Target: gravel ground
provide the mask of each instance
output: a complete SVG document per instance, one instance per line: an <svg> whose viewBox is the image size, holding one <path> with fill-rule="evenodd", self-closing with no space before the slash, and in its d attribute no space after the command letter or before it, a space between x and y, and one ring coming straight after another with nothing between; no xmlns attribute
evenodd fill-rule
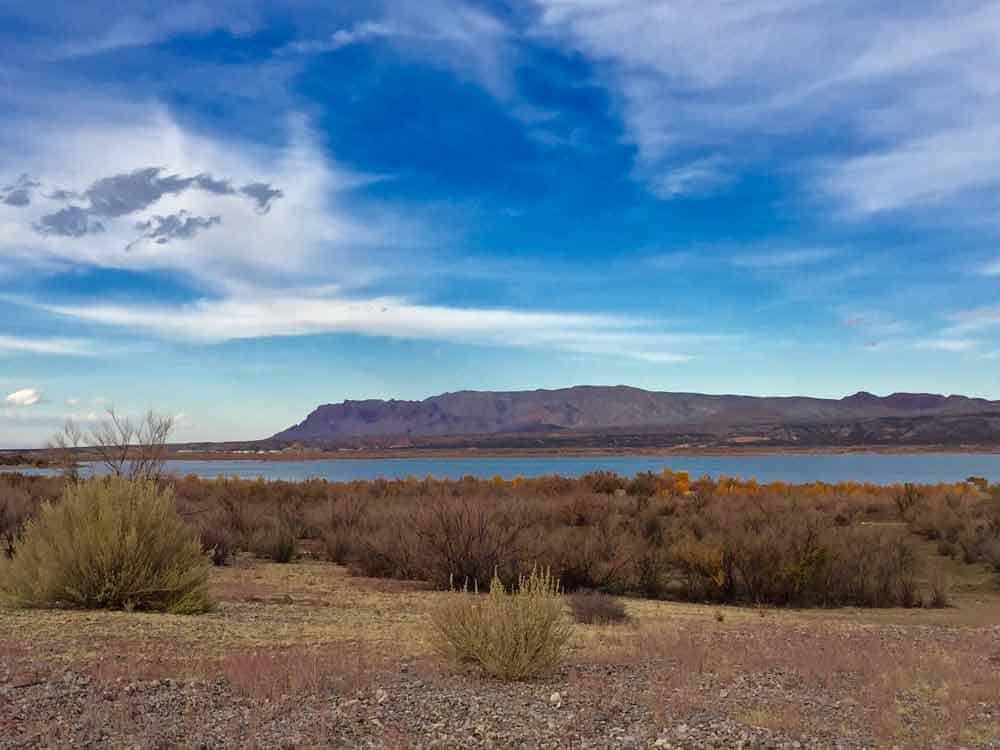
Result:
<svg viewBox="0 0 1000 750"><path fill-rule="evenodd" d="M242 693L224 680L206 681L151 680L102 682L82 672L69 671L43 680L17 683L9 672L0 671L0 748L75 747L140 748L288 748L297 747L384 748L838 748L892 747L865 733L873 710L803 682L798 676L776 672L735 676L724 688L687 685L683 690L708 699L699 706L688 702L681 715L663 719L649 693L658 684L656 669L648 665L575 665L540 683L502 684L470 674L447 674L403 662L394 671L374 676L371 685L345 694L314 694L263 699ZM828 728L802 730L793 714L772 713L773 706L792 699ZM1000 720L1000 695L996 704L980 706L983 726ZM1000 736L981 736L961 746L972 748L1000 748ZM776 717L798 731L754 725L755 717L766 725ZM954 742L929 738L919 746L949 748ZM668 696L662 707L676 712Z"/></svg>

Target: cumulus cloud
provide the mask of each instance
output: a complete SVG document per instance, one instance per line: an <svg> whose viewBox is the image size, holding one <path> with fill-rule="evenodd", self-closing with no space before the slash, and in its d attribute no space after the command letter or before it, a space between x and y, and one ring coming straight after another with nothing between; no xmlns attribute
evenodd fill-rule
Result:
<svg viewBox="0 0 1000 750"><path fill-rule="evenodd" d="M270 209L272 203L283 195L283 191L273 187L267 183L255 182L241 187L239 192L254 201L259 213L267 213Z"/></svg>
<svg viewBox="0 0 1000 750"><path fill-rule="evenodd" d="M143 239L151 241L161 245L169 242L173 239L189 239L193 237L200 231L221 223L221 216L204 217L192 216L183 210L177 213L166 216L155 215L150 220L137 223L135 228L142 232L141 240L132 241L130 248Z"/></svg>
<svg viewBox="0 0 1000 750"><path fill-rule="evenodd" d="M236 190L228 179L218 179L205 173L184 177L177 174L166 174L163 167L144 167L98 179L81 193L60 189L50 194L51 199L85 199L86 205L72 205L44 215L32 226L41 234L78 238L88 234L103 232L106 226L97 219L112 220L144 211L168 196L177 196L191 189L199 189L218 196L245 196L255 205L259 213L267 213L273 202L283 195L283 191L263 182L251 182ZM187 217L187 211L165 217L155 215L150 221L137 223L136 228L144 232L143 237L154 239L161 244L174 238L190 238L198 230L219 222L220 216L204 220L197 217ZM151 227L158 233L150 238L147 232Z"/></svg>
<svg viewBox="0 0 1000 750"><path fill-rule="evenodd" d="M13 184L0 188L0 203L14 207L24 207L30 205L33 191L40 186L39 182L33 179L28 174L23 173Z"/></svg>
<svg viewBox="0 0 1000 750"><path fill-rule="evenodd" d="M5 403L11 406L20 407L33 406L39 403L43 400L43 394L38 388L25 388L16 391L6 396Z"/></svg>
<svg viewBox="0 0 1000 750"><path fill-rule="evenodd" d="M87 210L77 206L70 206L52 213L43 215L38 221L32 224L36 232L43 235L55 235L76 238L89 234L97 234L105 231L105 227L101 222L93 220Z"/></svg>
<svg viewBox="0 0 1000 750"><path fill-rule="evenodd" d="M117 110L115 122L105 119L102 112L82 119L71 134L44 121L14 131L15 144L0 155L5 163L15 159L47 188L28 208L0 210L0 261L16 261L22 266L94 266L106 268L176 271L194 279L199 286L217 288L294 285L300 280L351 283L367 282L384 270L380 257L404 243L411 251L432 235L405 214L379 204L352 200L350 211L340 205L342 196L371 180L331 161L302 117L290 116L285 142L261 147L184 130L161 109L138 106ZM211 232L220 223L226 232Z"/></svg>

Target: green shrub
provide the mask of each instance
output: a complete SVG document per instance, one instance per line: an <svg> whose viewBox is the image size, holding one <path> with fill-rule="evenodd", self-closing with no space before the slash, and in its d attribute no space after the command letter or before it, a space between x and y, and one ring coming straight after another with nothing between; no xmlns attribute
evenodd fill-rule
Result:
<svg viewBox="0 0 1000 750"><path fill-rule="evenodd" d="M571 632L558 582L547 570L543 572L534 569L529 577L520 577L516 586L508 591L498 576L493 578L488 595L481 596L468 590L453 592L431 613L435 639L441 651L450 658L479 665L486 673L503 680L524 680L551 670L560 663Z"/></svg>
<svg viewBox="0 0 1000 750"><path fill-rule="evenodd" d="M153 482L106 478L68 486L60 503L45 503L27 524L10 561L0 563L0 595L15 606L30 608L78 608L158 611L180 614L202 612L210 608L207 586L209 566L196 533L178 516L171 491L158 488Z"/></svg>

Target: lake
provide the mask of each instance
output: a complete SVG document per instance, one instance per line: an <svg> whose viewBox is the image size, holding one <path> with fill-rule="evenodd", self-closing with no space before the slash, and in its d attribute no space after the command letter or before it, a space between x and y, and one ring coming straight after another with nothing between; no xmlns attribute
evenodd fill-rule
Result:
<svg viewBox="0 0 1000 750"><path fill-rule="evenodd" d="M610 470L626 476L646 471L658 472L666 468L687 471L692 477L728 475L767 481L805 482L854 480L886 484L900 482L930 483L959 481L971 476L981 476L1000 483L1000 453L938 454L859 454L734 455L730 456L563 456L347 459L295 461L241 460L175 460L167 462L168 471L182 475L191 474L208 478L220 476L290 480L314 478L341 480L418 477L459 478L465 475L488 477L499 475L507 479L552 474L575 476L597 469ZM43 470L27 470L27 473L50 473Z"/></svg>

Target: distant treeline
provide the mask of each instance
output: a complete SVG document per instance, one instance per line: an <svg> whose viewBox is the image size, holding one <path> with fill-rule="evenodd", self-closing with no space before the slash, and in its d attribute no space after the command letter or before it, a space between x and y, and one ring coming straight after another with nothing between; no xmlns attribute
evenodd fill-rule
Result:
<svg viewBox="0 0 1000 750"><path fill-rule="evenodd" d="M988 564L1000 573L1000 489L977 477L955 484L886 486L860 483L763 484L726 477L693 479L683 472L642 473L630 478L598 470L580 477L421 479L332 482L320 479L297 482L182 477L161 480L172 489L183 517L199 530L204 546L218 564L226 564L236 554L250 554L286 562L303 553L346 565L358 575L425 581L440 588L467 583L485 588L495 571L509 581L537 566L550 568L566 590L597 590L610 593L698 601L804 606L914 606L947 601L946 585L924 571L914 542L934 540L937 552L971 564ZM8 547L41 502L60 498L64 479L0 475L0 536Z"/></svg>
<svg viewBox="0 0 1000 750"><path fill-rule="evenodd" d="M40 453L27 454L25 453L0 453L0 466L20 466L40 468L48 467L52 465L51 459L47 455Z"/></svg>

